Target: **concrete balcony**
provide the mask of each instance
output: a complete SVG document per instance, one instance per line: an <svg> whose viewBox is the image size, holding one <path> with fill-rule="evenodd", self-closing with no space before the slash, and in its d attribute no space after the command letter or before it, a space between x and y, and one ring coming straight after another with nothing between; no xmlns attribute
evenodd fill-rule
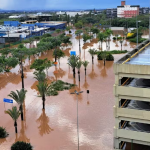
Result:
<svg viewBox="0 0 150 150"><path fill-rule="evenodd" d="M133 109L123 108L118 108L114 106L114 113L115 117L124 117L128 118L133 119L145 120L150 121L150 111L140 110Z"/></svg>
<svg viewBox="0 0 150 150"><path fill-rule="evenodd" d="M148 142L149 144L150 140L150 133L142 132L128 130L122 129L118 129L114 128L114 137L122 138L134 140L139 141Z"/></svg>
<svg viewBox="0 0 150 150"><path fill-rule="evenodd" d="M149 100L150 96L150 88L144 88L134 87L124 86L120 86L114 85L114 95L117 96L123 95L124 96L140 97L143 98L141 97L145 98L148 98Z"/></svg>

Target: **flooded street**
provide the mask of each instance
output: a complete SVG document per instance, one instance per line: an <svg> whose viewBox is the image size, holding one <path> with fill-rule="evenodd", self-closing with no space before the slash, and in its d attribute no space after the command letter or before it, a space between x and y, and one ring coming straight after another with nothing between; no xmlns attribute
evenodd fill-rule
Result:
<svg viewBox="0 0 150 150"><path fill-rule="evenodd" d="M67 47L63 47L66 57L60 59L60 66L52 66L48 71L48 78L50 82L56 80L62 80L70 83L74 83L78 86L70 90L59 92L59 96L54 96L46 97L45 110L42 110L42 99L37 96L36 88L37 82L33 74L34 70L30 70L30 65L34 60L33 56L30 61L26 59L24 67L24 73L25 77L24 80L25 88L27 91L24 107L25 120L21 122L20 116L18 120L18 134L15 134L14 122L9 115L5 114L5 110L12 108L12 104L3 104L3 98L9 98L8 95L11 91L20 90L22 86L21 83L21 75L19 72L20 67L18 65L16 68L12 69L10 73L0 74L0 126L5 127L9 135L6 139L0 139L0 150L9 150L12 144L17 141L23 141L30 142L33 146L35 150L77 150L77 99L76 95L69 94L75 90L84 92L78 96L79 104L79 132L80 150L113 150L113 130L114 124L113 107L115 103L113 93L114 78L113 67L113 62L106 61L106 66L103 65L103 61L98 61L96 55L94 58L94 65L92 65L92 59L88 51L89 47L84 50L82 38L81 40L81 60L87 60L90 62L87 68L87 75L85 78L84 67L81 68L81 80L79 84L77 70L76 71L76 77L74 80L73 75L72 68L67 65L67 60L70 50L76 51L77 55L79 55L79 41L73 36L71 40L73 45ZM52 61L53 59L51 50L46 53L41 55L39 59L47 58ZM111 50L120 50L120 44L118 40L118 47L115 46L116 42L112 41L110 45ZM123 50L132 50L134 44L129 45L129 42L124 41L125 47L124 45ZM98 48L100 44L93 41L91 48ZM125 54L120 55L114 55L116 61ZM103 41L103 49L106 49L106 43ZM87 96L87 89L91 92ZM15 101L13 105L18 107Z"/></svg>

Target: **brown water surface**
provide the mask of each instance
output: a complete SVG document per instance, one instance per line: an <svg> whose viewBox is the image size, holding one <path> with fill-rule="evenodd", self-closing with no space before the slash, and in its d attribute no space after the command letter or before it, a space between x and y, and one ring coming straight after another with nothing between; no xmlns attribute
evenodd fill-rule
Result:
<svg viewBox="0 0 150 150"><path fill-rule="evenodd" d="M30 63L34 61L35 57L31 57L30 61L27 59L24 64L24 68L26 68L24 81L26 90L28 91L26 97L24 105L24 116L25 120L21 122L20 116L18 120L18 134L15 134L14 124L12 118L3 112L6 110L12 108L12 104L3 104L3 98L9 98L8 95L12 90L21 90L21 76L19 72L20 67L18 65L16 68L12 69L10 73L5 73L0 75L0 95L1 99L0 104L0 126L4 126L10 135L5 139L0 139L0 150L9 150L12 144L17 141L23 141L30 142L33 146L35 150L77 150L77 96L69 94L75 90L84 92L79 95L79 126L80 146L80 150L113 150L113 129L114 123L113 108L114 104L113 87L114 81L113 62L106 62L106 66L103 65L103 61L98 61L96 55L94 58L94 64L91 63L91 57L87 49L81 51L81 60L87 60L90 62L87 68L87 75L85 76L84 68L82 65L80 72L81 81L79 83L78 79L77 70L76 71L76 79L73 78L72 68L67 65L67 60L70 50L74 50L79 56L79 46L78 39L76 39L74 34L71 39L72 44L71 48L64 50L67 56L60 59L60 65L52 66L48 71L48 78L49 82L60 79L66 82L73 83L77 85L76 87L67 91L59 92L59 96L54 96L46 97L46 103L45 110L42 110L42 98L37 96L36 86L37 82L33 74L34 70L29 70ZM42 54L39 58L47 58L54 61L51 50L47 52ZM118 59L124 55L114 55L116 61ZM93 47L98 47L98 43L93 41ZM116 48L114 43L111 42L112 49ZM81 38L81 49L83 46L83 41ZM128 42L127 50L131 50ZM90 90L90 93L87 95L86 89ZM13 106L18 106L15 101Z"/></svg>

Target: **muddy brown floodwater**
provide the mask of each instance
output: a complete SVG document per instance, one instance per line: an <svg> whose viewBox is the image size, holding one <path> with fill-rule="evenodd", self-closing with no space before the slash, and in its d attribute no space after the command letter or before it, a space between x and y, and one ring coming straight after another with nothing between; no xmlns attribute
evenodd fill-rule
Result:
<svg viewBox="0 0 150 150"><path fill-rule="evenodd" d="M73 35L71 40L73 45L63 48L67 56L60 60L60 65L51 67L48 71L49 82L59 79L71 83L75 83L77 86L73 89L66 91L59 92L59 96L54 96L46 97L46 101L45 110L42 110L42 101L40 97L37 97L36 84L37 84L33 74L34 70L30 70L30 65L34 60L33 56L30 61L25 59L24 69L25 67L25 77L24 81L26 90L28 91L25 99L24 108L24 116L25 120L21 122L20 116L18 120L18 134L15 134L14 124L12 119L4 111L13 107L11 106L18 106L16 103L10 104L3 103L3 98L9 98L8 95L12 90L21 90L21 75L19 71L19 65L8 73L0 74L0 126L4 126L10 135L5 139L0 139L0 150L9 150L12 144L17 141L21 141L30 142L33 146L35 150L77 150L77 100L75 95L69 94L75 90L79 91L83 91L83 93L79 95L79 128L80 150L113 150L113 129L114 123L113 108L114 104L113 87L114 82L113 63L107 61L105 68L103 65L103 61L98 61L96 55L94 58L94 66L91 62L91 57L88 52L88 48L81 51L81 60L87 60L90 62L87 68L87 75L85 78L84 67L81 68L81 80L80 84L78 81L77 70L76 73L76 78L73 79L72 69L67 64L67 58L70 50L74 50L79 54L78 40ZM46 58L52 60L52 51L42 54L39 58ZM93 47L98 47L97 40L93 41ZM115 60L119 59L122 55L115 55ZM81 39L81 49L83 46L83 42ZM89 95L87 95L86 90L90 91ZM110 45L115 45L112 41Z"/></svg>

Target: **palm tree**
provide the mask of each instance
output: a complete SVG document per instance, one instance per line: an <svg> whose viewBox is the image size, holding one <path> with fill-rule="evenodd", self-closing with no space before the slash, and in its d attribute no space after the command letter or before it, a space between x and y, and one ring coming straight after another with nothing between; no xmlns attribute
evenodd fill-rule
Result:
<svg viewBox="0 0 150 150"><path fill-rule="evenodd" d="M106 56L106 51L104 51L104 53L103 51L101 55L104 62L104 66L105 66Z"/></svg>
<svg viewBox="0 0 150 150"><path fill-rule="evenodd" d="M79 81L80 83L80 69L82 65L82 61L80 59L77 63L76 68L78 69L78 73Z"/></svg>
<svg viewBox="0 0 150 150"><path fill-rule="evenodd" d="M24 102L25 96L27 91L23 89L19 90L21 91L15 90L18 92L11 91L11 92L8 96L14 99L20 106L21 115L21 119L23 122L23 107L22 106Z"/></svg>
<svg viewBox="0 0 150 150"><path fill-rule="evenodd" d="M39 82L39 85L38 83L37 88L39 92L40 97L42 97L43 105L43 109L45 109L45 102L46 98L45 97L50 94L47 93L50 91L51 86L44 82Z"/></svg>
<svg viewBox="0 0 150 150"><path fill-rule="evenodd" d="M36 72L32 73L36 76L33 78L37 79L37 81L41 82L45 82L46 80L46 75L44 71L40 72Z"/></svg>
<svg viewBox="0 0 150 150"><path fill-rule="evenodd" d="M73 71L73 76L75 79L75 70L77 63L79 59L79 56L71 55L68 59L68 65L72 67Z"/></svg>
<svg viewBox="0 0 150 150"><path fill-rule="evenodd" d="M121 46L121 50L122 52L122 47L123 41L121 40L120 42Z"/></svg>
<svg viewBox="0 0 150 150"><path fill-rule="evenodd" d="M103 32L99 32L101 33L98 33L97 37L99 42L101 42L101 50L103 50L102 45L103 42L105 38L105 34ZM100 48L100 43L99 45L99 50Z"/></svg>
<svg viewBox="0 0 150 150"><path fill-rule="evenodd" d="M16 106L15 106L11 108L13 109L11 110L12 109L8 109L5 113L10 115L13 120L14 120L15 131L17 134L17 119L18 119L20 114L19 109L18 111Z"/></svg>
<svg viewBox="0 0 150 150"><path fill-rule="evenodd" d="M85 61L82 62L83 65L85 69L85 77L86 75L86 69L89 63L89 62L85 60Z"/></svg>
<svg viewBox="0 0 150 150"><path fill-rule="evenodd" d="M110 37L112 33L113 35L113 31L110 29L106 29L106 31L105 31L109 38L109 51L110 49Z"/></svg>
<svg viewBox="0 0 150 150"><path fill-rule="evenodd" d="M93 49L89 49L89 51L88 51L92 57L92 64L94 64L93 58L94 60L94 55L96 54L97 50Z"/></svg>

